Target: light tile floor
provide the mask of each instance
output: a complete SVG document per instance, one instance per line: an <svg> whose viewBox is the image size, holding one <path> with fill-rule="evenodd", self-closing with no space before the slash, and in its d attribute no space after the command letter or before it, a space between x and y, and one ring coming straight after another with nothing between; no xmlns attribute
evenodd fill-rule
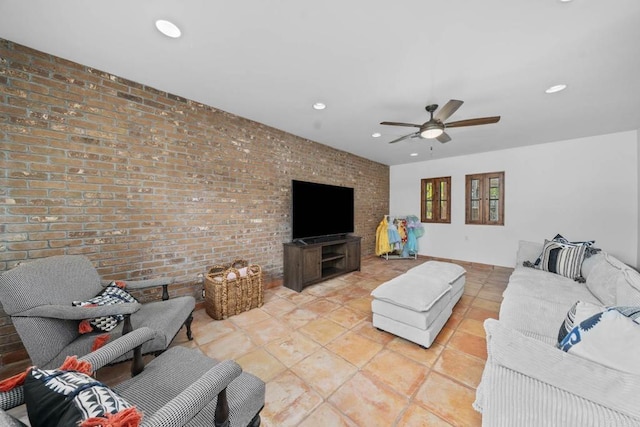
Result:
<svg viewBox="0 0 640 427"><path fill-rule="evenodd" d="M471 407L487 355L483 322L486 318L496 318L511 269L462 263L467 271L464 295L454 308L452 315L429 350L371 326L371 291L380 284L427 260L425 256L415 260L386 260L375 256L363 259L362 270L308 287L300 293L281 287L265 290L265 306L219 321L212 320L203 309L194 313L193 332L194 340L189 343L181 330L174 344L195 347L214 358L235 360L245 369L266 381L266 403L261 415L264 426L463 426L468 427L481 425L481 416ZM118 382L129 367L121 364L100 371L101 379L106 382Z"/></svg>

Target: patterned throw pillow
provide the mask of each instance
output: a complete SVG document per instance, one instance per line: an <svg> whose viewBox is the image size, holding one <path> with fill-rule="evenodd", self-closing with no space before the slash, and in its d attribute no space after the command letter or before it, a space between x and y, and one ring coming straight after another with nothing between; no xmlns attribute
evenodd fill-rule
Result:
<svg viewBox="0 0 640 427"><path fill-rule="evenodd" d="M609 308L588 318L572 329L561 342L559 346L561 350L584 358L614 369L635 374L640 374L640 366L637 362L637 348L640 348L640 324L623 314L617 308Z"/></svg>
<svg viewBox="0 0 640 427"><path fill-rule="evenodd" d="M561 275L573 279L581 278L581 266L585 256L586 245L568 245L558 242L545 240L545 242L538 267L539 269Z"/></svg>
<svg viewBox="0 0 640 427"><path fill-rule="evenodd" d="M558 233L552 240L567 245L581 245L585 246L585 258L589 258L594 255L601 251L601 249L595 247L595 240L581 241L573 241L575 242L570 241Z"/></svg>
<svg viewBox="0 0 640 427"><path fill-rule="evenodd" d="M124 289L124 282L115 281L110 284L97 296L86 301L76 301L72 302L72 306L82 306L87 307L136 302L138 301ZM124 315L113 315L100 317L81 322L80 329L80 333L90 332L91 330L107 332L113 329L124 319ZM90 328L85 328L86 323L90 324Z"/></svg>
<svg viewBox="0 0 640 427"><path fill-rule="evenodd" d="M27 375L24 384L24 395L28 416L32 427L51 426L103 425L129 427L138 426L141 420L141 414L130 404L108 387L90 376L80 372L64 370L42 370L34 367Z"/></svg>
<svg viewBox="0 0 640 427"><path fill-rule="evenodd" d="M558 234L551 240L561 243L569 245L584 245L592 248L595 243L595 240L585 241L572 242L567 239L563 236L559 234Z"/></svg>
<svg viewBox="0 0 640 427"><path fill-rule="evenodd" d="M587 302L581 301L577 301L568 311L564 321L560 327L557 343L557 347L559 348L561 343L564 339L572 330L575 326L584 320L602 311L606 308L601 306Z"/></svg>
<svg viewBox="0 0 640 427"><path fill-rule="evenodd" d="M582 241L572 242L570 241L560 234L556 234L556 235L551 241L563 244L567 246L585 246L585 259L596 253L600 251L600 249L594 247L595 243L595 240L586 241ZM540 254L533 264L536 267L538 267L540 263L542 258L542 254Z"/></svg>

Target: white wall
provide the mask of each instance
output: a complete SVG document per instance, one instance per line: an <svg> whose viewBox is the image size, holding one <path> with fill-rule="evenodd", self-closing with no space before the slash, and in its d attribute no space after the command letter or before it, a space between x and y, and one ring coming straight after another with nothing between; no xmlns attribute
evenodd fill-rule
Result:
<svg viewBox="0 0 640 427"><path fill-rule="evenodd" d="M518 239L543 242L559 233L571 240L595 240L597 245L632 266L638 266L640 256L638 252L640 195L638 169L640 158L638 151L639 137L637 130L466 156L392 166L390 170L390 215L420 215L420 180L424 178L452 176L452 224L423 224L426 233L419 241L419 254L510 267L514 265ZM505 171L505 226L465 225L464 210L465 174Z"/></svg>

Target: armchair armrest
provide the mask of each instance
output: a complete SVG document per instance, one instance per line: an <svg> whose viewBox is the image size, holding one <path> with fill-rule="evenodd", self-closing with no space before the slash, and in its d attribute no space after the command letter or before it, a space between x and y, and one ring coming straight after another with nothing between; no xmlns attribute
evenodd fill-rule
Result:
<svg viewBox="0 0 640 427"><path fill-rule="evenodd" d="M141 345L145 342L154 339L155 333L149 327L142 327L112 341L95 351L86 355L79 359L90 362L94 370L98 370L117 358ZM23 404L24 402L24 391L23 386L19 386L7 392L0 392L0 410L8 410Z"/></svg>
<svg viewBox="0 0 640 427"><path fill-rule="evenodd" d="M21 405L24 403L24 393L23 386L18 386L11 390L6 392L0 392L0 409L5 411Z"/></svg>
<svg viewBox="0 0 640 427"><path fill-rule="evenodd" d="M39 317L52 318L66 320L78 320L89 319L97 317L113 315L124 315L131 314L139 310L142 305L139 303L136 302L132 303L115 304L100 306L86 307L66 305L44 305L35 307L13 315L16 317Z"/></svg>
<svg viewBox="0 0 640 427"><path fill-rule="evenodd" d="M541 387L549 391L549 395L559 396L552 390L560 390L572 396L579 398L628 417L640 420L640 408L637 403L637 398L640 394L640 376L610 368L589 360L562 351L550 345L526 336L494 319L487 319L485 323L487 338L488 356L486 369L504 368L517 374L517 378L506 374L496 374L492 380L488 378L487 393L492 393L492 389L498 386L498 382L519 382L518 390L524 390L526 383L539 394ZM515 384L507 385L510 390L515 390ZM557 401L557 407L564 407L561 401Z"/></svg>
<svg viewBox="0 0 640 427"><path fill-rule="evenodd" d="M155 338L155 332L151 329L147 327L141 327L113 340L97 350L82 357L80 359L91 363L94 370L98 370L116 359L146 342Z"/></svg>
<svg viewBox="0 0 640 427"><path fill-rule="evenodd" d="M227 360L220 363L213 367L196 381L148 418L144 417L140 427L182 426L186 424L218 395L226 392L226 387L237 377L242 373L241 367L235 362L231 360ZM216 418L219 410L216 407ZM226 393L224 399L226 402ZM213 419L210 424L213 425Z"/></svg>
<svg viewBox="0 0 640 427"><path fill-rule="evenodd" d="M159 278L148 279L134 280L122 280L126 285L126 289L131 290L135 290L144 289L152 287L164 286L169 285L174 283L175 278L171 277L161 277ZM102 280L101 283L105 287L113 281L107 281Z"/></svg>

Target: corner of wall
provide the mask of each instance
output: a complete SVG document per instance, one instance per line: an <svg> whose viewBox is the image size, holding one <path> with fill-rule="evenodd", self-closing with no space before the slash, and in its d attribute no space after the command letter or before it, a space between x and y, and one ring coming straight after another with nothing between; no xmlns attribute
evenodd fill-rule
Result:
<svg viewBox="0 0 640 427"><path fill-rule="evenodd" d="M638 208L636 211L638 218L637 219L640 224L640 129L636 130L636 135L638 144L636 146L637 153L636 172L637 185L638 197ZM637 252L636 269L640 270L640 226L638 229L637 243L638 247L637 248Z"/></svg>

